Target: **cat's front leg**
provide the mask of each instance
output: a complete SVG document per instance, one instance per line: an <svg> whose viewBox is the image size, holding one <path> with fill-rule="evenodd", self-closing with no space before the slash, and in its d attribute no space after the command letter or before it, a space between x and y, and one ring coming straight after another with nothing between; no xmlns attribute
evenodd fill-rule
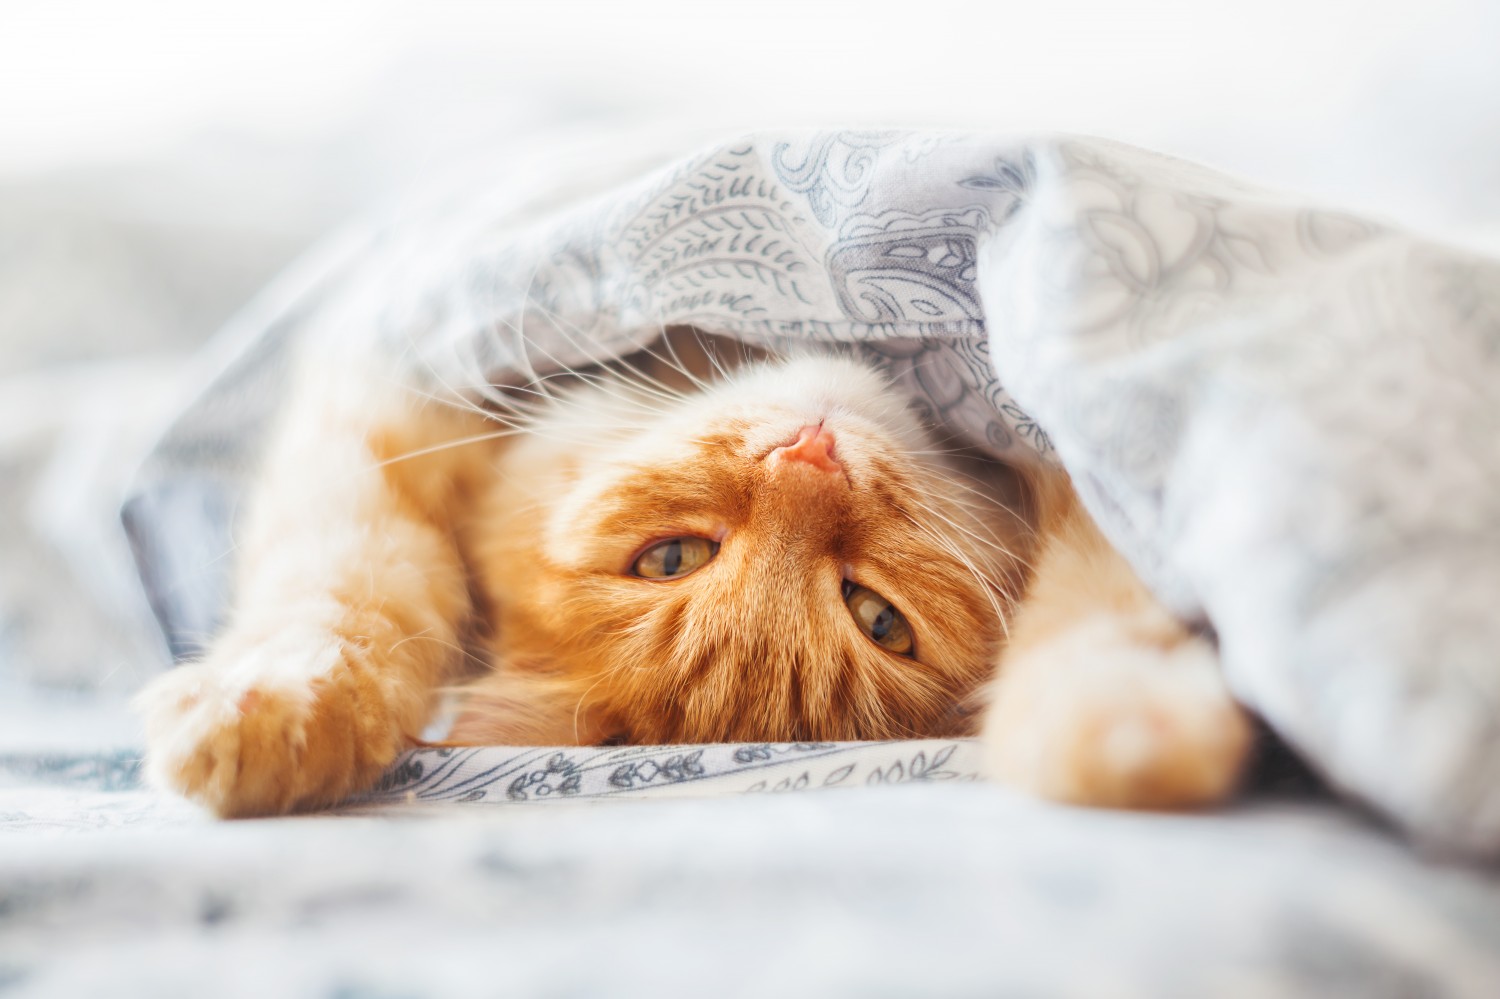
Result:
<svg viewBox="0 0 1500 999"><path fill-rule="evenodd" d="M1055 486L1044 495L1040 545L1034 559L1032 580L1013 623L983 727L986 767L992 776L1047 798L1084 805L1130 808L1182 808L1214 803L1233 793L1250 752L1252 730L1247 716L1226 687L1212 642L1188 629L1159 604L1101 534L1071 492Z"/></svg>
<svg viewBox="0 0 1500 999"><path fill-rule="evenodd" d="M415 401L379 378L357 382L345 371L342 384L309 379L297 393L253 490L248 523L236 552L237 580L229 624L201 662L177 667L148 686L136 700L147 726L147 772L156 784L176 791L224 816L276 814L333 803L371 783L425 726L434 692L460 654L460 628L470 609L465 568L456 545L454 518L486 460L469 446L448 446L483 433L484 421L473 414Z"/></svg>
<svg viewBox="0 0 1500 999"><path fill-rule="evenodd" d="M261 639L229 635L202 662L180 666L156 681L137 700L146 720L148 773L155 784L176 791L226 817L278 814L337 802L372 782L423 727L427 712L425 689L442 671L436 662L419 669L392 659L390 638L344 636L342 627L295 629Z"/></svg>

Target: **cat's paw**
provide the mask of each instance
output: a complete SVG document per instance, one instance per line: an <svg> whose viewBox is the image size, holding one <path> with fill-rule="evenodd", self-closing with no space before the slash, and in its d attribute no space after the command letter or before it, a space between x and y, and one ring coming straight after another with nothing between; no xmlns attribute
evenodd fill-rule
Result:
<svg viewBox="0 0 1500 999"><path fill-rule="evenodd" d="M223 817L272 815L334 803L372 783L408 743L371 671L338 643L329 641L313 654L278 643L222 650L203 663L180 666L155 680L138 697L135 705L144 717L147 739L146 769L153 784L182 794Z"/></svg>
<svg viewBox="0 0 1500 999"><path fill-rule="evenodd" d="M1248 719L1224 685L1213 646L1203 638L1184 634L1174 641L1161 643L1159 634L1141 635L1126 617L1099 616L1004 663L982 733L986 770L991 776L1044 797L1075 804L1128 808L1182 808L1211 804L1232 794L1250 751L1252 732Z"/></svg>

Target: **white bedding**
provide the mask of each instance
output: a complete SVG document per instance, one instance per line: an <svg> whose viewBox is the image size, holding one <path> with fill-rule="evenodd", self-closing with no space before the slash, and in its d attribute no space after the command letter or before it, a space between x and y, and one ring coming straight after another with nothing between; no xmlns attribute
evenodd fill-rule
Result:
<svg viewBox="0 0 1500 999"><path fill-rule="evenodd" d="M1039 803L987 784L948 780L801 793L529 805L380 803L299 819L217 823L180 802L136 788L129 754L104 754L46 768L36 760L0 759L0 995L281 996L686 995L849 997L929 995L1395 997L1489 997L1500 978L1500 892L1492 872L1429 865L1385 832L1327 804L1263 801L1209 816L1171 816L1082 811Z"/></svg>

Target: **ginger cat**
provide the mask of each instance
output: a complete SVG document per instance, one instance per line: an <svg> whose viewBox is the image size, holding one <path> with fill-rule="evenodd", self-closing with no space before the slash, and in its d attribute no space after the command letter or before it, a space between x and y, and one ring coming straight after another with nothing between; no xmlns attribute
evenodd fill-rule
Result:
<svg viewBox="0 0 1500 999"><path fill-rule="evenodd" d="M882 739L980 734L992 776L1057 801L1125 807L1184 807L1214 802L1231 792L1250 750L1250 725L1223 685L1212 646L1163 610L1098 532L1061 472L1020 472L940 447L904 400L867 364L828 355L746 361L727 371L698 333L677 331L650 356L620 363L505 411L426 398L378 372L304 357L283 425L271 444L239 546L233 616L203 661L171 670L140 694L152 778L225 816L269 815L330 804L369 785L426 726L439 691L471 674L451 740L460 743L578 744Z"/></svg>

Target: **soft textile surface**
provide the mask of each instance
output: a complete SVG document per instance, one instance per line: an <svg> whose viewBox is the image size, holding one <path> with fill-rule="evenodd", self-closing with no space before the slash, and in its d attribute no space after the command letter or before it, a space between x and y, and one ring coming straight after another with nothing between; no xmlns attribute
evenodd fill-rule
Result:
<svg viewBox="0 0 1500 999"><path fill-rule="evenodd" d="M1167 601L1217 630L1232 687L1338 784L1435 842L1481 852L1500 849L1500 577L1500 270L1494 263L1243 184L1188 164L1094 139L1001 140L963 135L835 132L756 135L724 144L590 200L566 181L528 188L509 178L449 190L423 209L345 241L294 273L245 317L234 336L240 353L174 427L147 468L128 516L151 596L179 651L190 651L220 615L231 516L296 340L340 336L352 351L400 354L415 381L439 393L622 354L678 322L768 345L807 341L858 345L957 433L1007 459L1061 458L1105 529ZM547 216L536 205L573 200L575 206Z"/></svg>
<svg viewBox="0 0 1500 999"><path fill-rule="evenodd" d="M321 816L216 824L180 801L139 789L130 753L61 758L0 757L0 994L11 997L94 995L455 997L489 995L1057 996L1491 997L1500 973L1500 885L1490 873L1426 864L1397 840L1325 805L1261 803L1207 816L1160 816L1075 810L1038 803L985 783L922 780L815 793L759 793L710 799L512 805L504 794L472 804L364 805Z"/></svg>

